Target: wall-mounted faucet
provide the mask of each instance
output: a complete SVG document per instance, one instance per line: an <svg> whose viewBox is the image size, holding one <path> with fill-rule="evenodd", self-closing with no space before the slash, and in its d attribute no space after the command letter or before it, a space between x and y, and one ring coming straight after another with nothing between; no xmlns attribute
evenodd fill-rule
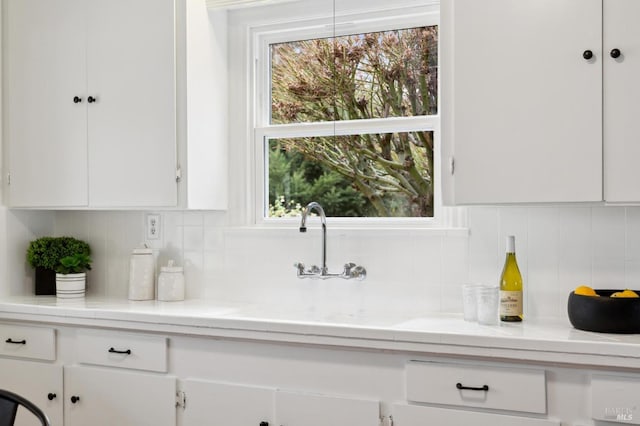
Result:
<svg viewBox="0 0 640 426"><path fill-rule="evenodd" d="M320 216L322 228L322 260L321 267L314 265L306 269L304 264L299 262L294 265L297 269L297 274L298 278L326 279L331 278L355 279L362 280L366 278L366 269L363 267L350 262L344 265L344 270L340 273L329 273L326 263L326 233L327 229L326 222L326 217L322 206L316 202L310 202L303 211L299 230L303 233L307 231L306 223L307 217L312 210L316 210Z"/></svg>

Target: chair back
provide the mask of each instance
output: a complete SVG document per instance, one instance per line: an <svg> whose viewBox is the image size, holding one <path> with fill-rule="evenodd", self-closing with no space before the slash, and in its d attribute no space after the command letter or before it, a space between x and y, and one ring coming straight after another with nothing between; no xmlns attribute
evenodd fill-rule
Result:
<svg viewBox="0 0 640 426"><path fill-rule="evenodd" d="M0 389L0 426L13 426L14 424L17 412L19 406L22 406L36 416L43 426L51 426L48 418L42 410L30 401L19 395L6 390Z"/></svg>

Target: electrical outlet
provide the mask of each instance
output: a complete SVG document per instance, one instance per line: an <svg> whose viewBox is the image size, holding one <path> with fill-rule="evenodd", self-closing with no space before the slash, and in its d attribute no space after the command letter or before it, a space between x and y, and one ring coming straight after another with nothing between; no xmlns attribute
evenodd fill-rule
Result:
<svg viewBox="0 0 640 426"><path fill-rule="evenodd" d="M156 240L160 239L160 229L161 231L160 214L148 214L146 217L146 240Z"/></svg>

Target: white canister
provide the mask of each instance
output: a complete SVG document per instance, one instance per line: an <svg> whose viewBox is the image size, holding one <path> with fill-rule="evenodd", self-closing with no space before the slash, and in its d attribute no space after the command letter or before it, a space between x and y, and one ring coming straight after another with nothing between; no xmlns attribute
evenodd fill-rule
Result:
<svg viewBox="0 0 640 426"><path fill-rule="evenodd" d="M155 264L152 249L145 247L133 249L130 261L129 288L128 300L155 300Z"/></svg>
<svg viewBox="0 0 640 426"><path fill-rule="evenodd" d="M184 280L183 267L178 266L174 266L174 261L169 259L167 266L162 266L158 281L158 290L157 299L160 301L180 301L184 300L185 285Z"/></svg>

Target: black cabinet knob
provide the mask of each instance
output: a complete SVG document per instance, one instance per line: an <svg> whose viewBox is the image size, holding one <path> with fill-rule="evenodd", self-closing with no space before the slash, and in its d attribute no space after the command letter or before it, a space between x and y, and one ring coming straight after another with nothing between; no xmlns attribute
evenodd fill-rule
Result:
<svg viewBox="0 0 640 426"><path fill-rule="evenodd" d="M82 98L78 97L79 96L75 96L74 95L73 102L77 104L77 103L81 103L82 102Z"/></svg>
<svg viewBox="0 0 640 426"><path fill-rule="evenodd" d="M593 52L590 50L585 50L583 53L583 57L585 60L589 60L593 58Z"/></svg>
<svg viewBox="0 0 640 426"><path fill-rule="evenodd" d="M610 55L611 57L615 59L621 56L621 51L619 49L615 48L611 50Z"/></svg>
<svg viewBox="0 0 640 426"><path fill-rule="evenodd" d="M91 96L90 95L87 99L87 100L89 103L93 103L97 101L97 99Z"/></svg>
<svg viewBox="0 0 640 426"><path fill-rule="evenodd" d="M56 398L58 396L54 393L48 393L47 397L50 401Z"/></svg>
<svg viewBox="0 0 640 426"><path fill-rule="evenodd" d="M260 426L269 426L269 423L265 421L261 421L259 425Z"/></svg>
<svg viewBox="0 0 640 426"><path fill-rule="evenodd" d="M80 399L80 397L78 396L71 396L70 401L74 404L76 404Z"/></svg>

